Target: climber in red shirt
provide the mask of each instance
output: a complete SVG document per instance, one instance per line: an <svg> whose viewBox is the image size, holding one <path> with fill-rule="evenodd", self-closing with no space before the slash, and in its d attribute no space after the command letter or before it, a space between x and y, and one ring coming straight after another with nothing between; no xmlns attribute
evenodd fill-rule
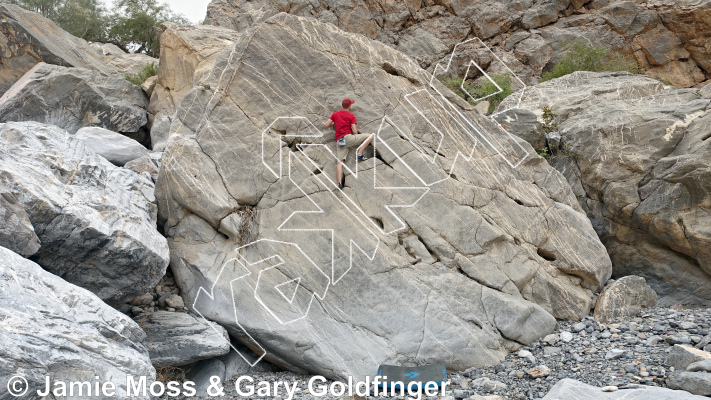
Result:
<svg viewBox="0 0 711 400"><path fill-rule="evenodd" d="M349 98L345 98L342 103L342 110L333 113L329 119L325 124L325 127L335 126L335 140L337 143L337 155L339 162L337 166L337 181L339 189L343 189L343 179L342 165L345 161L348 155L350 148L357 147L357 160L362 161L367 160L363 155L364 149L371 144L374 134L359 134L356 125L356 119L355 115L351 113L351 107L355 101Z"/></svg>

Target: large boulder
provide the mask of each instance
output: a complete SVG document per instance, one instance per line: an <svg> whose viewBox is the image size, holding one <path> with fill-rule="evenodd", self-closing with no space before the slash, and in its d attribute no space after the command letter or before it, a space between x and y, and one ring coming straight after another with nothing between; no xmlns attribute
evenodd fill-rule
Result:
<svg viewBox="0 0 711 400"><path fill-rule="evenodd" d="M19 375L28 381L28 393L20 399L36 399L36 390L45 388L45 377L49 376L54 381L72 382L83 381L93 382L98 375L100 383L113 382L116 389L114 398L124 399L149 398L133 395L127 396L126 390L127 376L146 377L149 386L157 375L151 364L147 350L140 344L146 335L135 322L106 304L87 290L75 286L44 270L38 265L0 246L0 363L0 381L9 382L10 378Z"/></svg>
<svg viewBox="0 0 711 400"><path fill-rule="evenodd" d="M157 61L145 55L128 54L112 45L91 45L82 39L73 36L59 27L51 21L33 12L27 11L15 5L3 3L0 6L0 54L2 58L0 65L0 96L6 91L28 71L40 62L62 66L88 69L106 76L122 76L130 73L134 73L151 60Z"/></svg>
<svg viewBox="0 0 711 400"><path fill-rule="evenodd" d="M670 349L666 359L665 360L665 364L673 367L678 371L685 371L693 363L701 361L711 361L711 353L689 346L676 344Z"/></svg>
<svg viewBox="0 0 711 400"><path fill-rule="evenodd" d="M211 71L184 98L174 120L156 188L161 218L171 246L171 268L189 307L225 327L229 333L269 361L296 370L305 370L340 378L370 375L379 363L414 364L440 361L455 369L499 363L508 351L544 336L555 328L555 318L579 319L590 311L593 295L609 278L612 264L564 178L540 158L527 143L504 132L439 83L433 83L442 96L425 84L431 77L410 58L382 44L311 19L279 14L253 29L218 56ZM347 163L346 189L338 191L332 179L336 166L333 130L320 130L308 120L320 126L346 96L355 98L360 132L377 133L378 157L356 165L352 153ZM502 155L473 137L477 132L497 146Z"/></svg>
<svg viewBox="0 0 711 400"><path fill-rule="evenodd" d="M711 305L711 216L707 211L711 196L711 169L708 162L711 152L707 139L711 136L711 115L708 111L711 103L711 88L678 90L647 77L622 73L577 72L527 89L518 107L538 114L541 120L542 108L547 105L557 114L562 143L551 164L565 175L611 256L615 276L641 275L659 296L659 305L667 306L679 303L693 305ZM502 103L499 110L513 106L519 101L515 93Z"/></svg>
<svg viewBox="0 0 711 400"><path fill-rule="evenodd" d="M644 278L637 276L625 276L607 285L599 297L595 308L594 315L595 319L601 322L609 322L617 318L629 318L633 317L646 308L654 307L657 302L657 295L652 288L647 285Z"/></svg>
<svg viewBox="0 0 711 400"><path fill-rule="evenodd" d="M7 189L4 185L0 184L0 246L13 251L25 257L29 257L36 253L40 246L40 242L24 209L15 195Z"/></svg>
<svg viewBox="0 0 711 400"><path fill-rule="evenodd" d="M543 399L548 400L644 400L652 399L659 400L703 400L707 398L701 396L695 395L683 390L673 390L666 388L647 386L641 386L631 389L625 389L612 392L604 392L599 388L571 379L567 378L559 381L546 395Z"/></svg>
<svg viewBox="0 0 711 400"><path fill-rule="evenodd" d="M147 335L144 344L149 352L152 363L157 367L174 366L180 366L190 364L205 359L226 355L230 350L229 339L225 329L214 323L208 322L200 318L181 312L158 311L150 313L144 313L135 318Z"/></svg>
<svg viewBox="0 0 711 400"><path fill-rule="evenodd" d="M358 33L391 46L413 57L425 68L431 71L438 62L448 63L447 55L457 44L475 37L480 38L528 84L539 82L542 72L550 70L575 39L580 39L607 47L636 62L649 75L669 82L679 87L691 87L706 79L704 72L710 72L708 39L711 33L708 22L711 2L691 0L659 0L640 2L621 0L587 1L583 0L507 0L411 2L383 2L371 0L356 0L352 1L326 0L316 2L305 0L211 0L204 23L244 31L280 12L313 18L351 32ZM486 59L476 59L477 63L491 75L497 71L490 69Z"/></svg>
<svg viewBox="0 0 711 400"><path fill-rule="evenodd" d="M666 382L669 388L682 390L701 396L711 396L711 373L705 372L693 372L683 371L681 372L674 372L667 377Z"/></svg>
<svg viewBox="0 0 711 400"><path fill-rule="evenodd" d="M690 372L711 372L711 358L706 358L701 360L694 362L687 367L686 370Z"/></svg>
<svg viewBox="0 0 711 400"><path fill-rule="evenodd" d="M158 66L159 60L143 53L127 53L117 46L109 43L91 43L91 47L100 54L104 63L116 71L115 75L120 76L133 75L138 73L147 65L152 63Z"/></svg>
<svg viewBox="0 0 711 400"><path fill-rule="evenodd" d="M98 127L86 127L80 129L76 132L75 137L83 142L91 150L105 158L109 161L118 166L123 166L132 161L142 157L148 157L149 151L143 146L135 140L110 130Z"/></svg>
<svg viewBox="0 0 711 400"><path fill-rule="evenodd" d="M206 73L210 71L218 53L234 43L241 35L231 29L213 26L200 25L194 26L166 22L161 26L162 32L160 37L161 59L158 77L152 90L149 111L152 120L151 135L152 148L156 151L162 151L167 143L172 117L184 96L202 77Z"/></svg>
<svg viewBox="0 0 711 400"><path fill-rule="evenodd" d="M90 290L103 299L113 303L130 299L154 287L165 273L168 264L169 252L166 240L155 228L156 208L153 183L131 171L117 167L87 148L81 141L59 128L32 122L0 124L0 183L18 198L42 244L32 259L49 271L72 283Z"/></svg>
<svg viewBox="0 0 711 400"><path fill-rule="evenodd" d="M147 122L148 98L140 87L120 78L107 78L96 72L84 69L63 67L39 62L7 91L0 99L0 121L36 121L54 125L73 133L84 127L98 126L112 131L131 134L139 131Z"/></svg>

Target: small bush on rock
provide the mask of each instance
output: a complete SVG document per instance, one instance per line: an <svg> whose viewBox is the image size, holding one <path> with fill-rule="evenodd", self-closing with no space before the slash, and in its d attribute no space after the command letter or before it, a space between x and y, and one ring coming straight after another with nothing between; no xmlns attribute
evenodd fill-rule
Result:
<svg viewBox="0 0 711 400"><path fill-rule="evenodd" d="M628 59L619 53L600 46L596 46L588 43L582 40L575 40L550 72L545 72L542 76L542 81L546 81L564 76L577 71L590 71L594 72L615 71L626 71L632 73L639 73L639 68L636 62Z"/></svg>
<svg viewBox="0 0 711 400"><path fill-rule="evenodd" d="M444 78L442 81L446 87L459 96L466 99L468 94L462 89L463 79L456 77L450 77L448 78Z"/></svg>
<svg viewBox="0 0 711 400"><path fill-rule="evenodd" d="M134 84L139 86L143 84L147 79L153 76L158 75L158 66L154 62L150 62L143 67L137 74L130 75L125 77L125 79Z"/></svg>
<svg viewBox="0 0 711 400"><path fill-rule="evenodd" d="M489 108L487 112L490 114L506 97L513 93L511 86L513 81L509 74L490 75L491 80L487 79L481 79L477 84L472 84L468 82L464 82L462 78L455 77L443 79L443 83L456 94L465 99L472 105L476 105L479 101L474 100L479 99L489 101Z"/></svg>
<svg viewBox="0 0 711 400"><path fill-rule="evenodd" d="M488 114L491 114L500 103L507 97L513 93L511 86L512 84L512 77L508 74L501 74L491 75L491 80L487 79L481 81L472 87L469 91L474 98L478 99L486 97L484 100L489 102Z"/></svg>

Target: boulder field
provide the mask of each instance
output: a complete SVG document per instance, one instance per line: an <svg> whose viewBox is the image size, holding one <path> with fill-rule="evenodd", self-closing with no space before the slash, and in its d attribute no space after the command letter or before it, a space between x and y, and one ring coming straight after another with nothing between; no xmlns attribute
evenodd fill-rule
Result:
<svg viewBox="0 0 711 400"><path fill-rule="evenodd" d="M709 152L711 89L707 84L710 1L525 0L502 2L335 2L212 0L204 26L165 23L159 28L161 55L158 73L138 86L122 78L156 59L72 37L48 20L13 5L0 4L0 385L15 374L25 375L35 390L47 374L62 380L99 379L120 384L129 373L153 380L192 380L203 396L214 374L227 382L242 374L299 382L312 373L340 380L372 376L379 364L415 365L441 363L448 367L455 399L544 398L548 399L697 398L711 394L711 334L707 311L682 308L711 306L711 260ZM645 74L577 72L539 84L576 38L603 44L637 62ZM353 149L345 159L343 188L336 183L337 147L326 121L346 97L353 99L359 133L373 134L373 143L358 160ZM498 105L474 100L460 77L472 84L499 73L511 74L513 93ZM132 398L120 386L117 398Z"/></svg>

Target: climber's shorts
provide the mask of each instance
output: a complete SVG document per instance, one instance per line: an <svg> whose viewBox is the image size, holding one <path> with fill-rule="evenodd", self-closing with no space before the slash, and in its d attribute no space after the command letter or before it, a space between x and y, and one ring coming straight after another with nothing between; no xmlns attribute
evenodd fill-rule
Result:
<svg viewBox="0 0 711 400"><path fill-rule="evenodd" d="M336 150L337 156L340 161L345 161L351 148L357 148L371 136L371 134L360 133L362 134L349 134L344 136L346 144L345 146L341 147L336 142Z"/></svg>

